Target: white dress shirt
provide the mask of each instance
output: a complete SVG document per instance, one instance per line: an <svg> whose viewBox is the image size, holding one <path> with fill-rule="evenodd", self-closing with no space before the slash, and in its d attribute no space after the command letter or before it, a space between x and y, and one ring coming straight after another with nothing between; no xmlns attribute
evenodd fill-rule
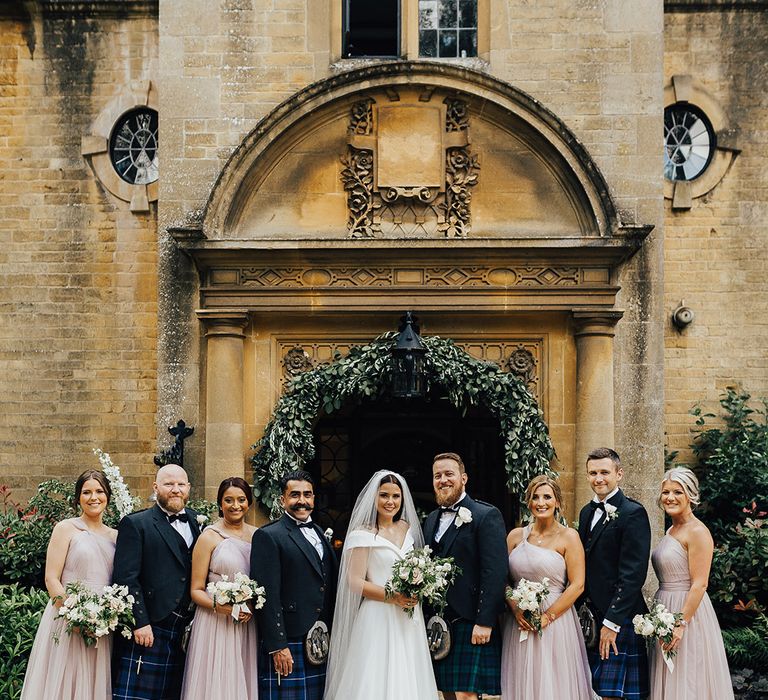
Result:
<svg viewBox="0 0 768 700"><path fill-rule="evenodd" d="M324 548L320 536L314 527L301 527L302 523L312 523L311 517L308 517L306 521L299 521L286 511L286 515L294 521L299 526L299 530L305 538L314 548L317 552L322 561L324 557Z"/></svg>
<svg viewBox="0 0 768 700"><path fill-rule="evenodd" d="M173 529L177 531L182 537L186 543L187 547L191 547L193 543L193 535L190 527L189 522L183 522L177 519L169 523ZM168 516L173 515L160 506L158 507ZM186 513L184 508L175 515L180 515Z"/></svg>
<svg viewBox="0 0 768 700"><path fill-rule="evenodd" d="M456 516L456 512L450 510L446 510L441 513L437 531L435 535L435 541L439 542L449 527L454 521ZM458 511L458 506L466 496L466 492L463 492L460 498L452 505L446 508L456 508Z"/></svg>

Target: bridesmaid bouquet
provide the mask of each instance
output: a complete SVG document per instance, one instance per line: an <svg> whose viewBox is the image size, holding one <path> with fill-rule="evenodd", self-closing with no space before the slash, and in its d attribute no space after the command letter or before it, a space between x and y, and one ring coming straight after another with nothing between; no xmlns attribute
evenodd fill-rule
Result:
<svg viewBox="0 0 768 700"><path fill-rule="evenodd" d="M674 629L682 618L682 613L671 613L660 601L655 601L650 607L649 613L642 615L635 615L632 621L635 633L644 637L650 642L657 639L662 643L667 644L671 641ZM676 653L675 649L669 652L662 650L663 658L671 673L675 670L673 659Z"/></svg>
<svg viewBox="0 0 768 700"><path fill-rule="evenodd" d="M545 576L540 583L521 578L516 587L507 591L507 597L514 601L523 613L525 619L537 632L540 637L542 633L541 617L542 615L541 604L549 593L549 579ZM520 643L528 639L528 630L520 630Z"/></svg>
<svg viewBox="0 0 768 700"><path fill-rule="evenodd" d="M237 572L234 576L234 581L229 581L228 575L222 575L221 580L207 583L206 591L211 595L215 610L216 604L232 605L232 616L237 624L241 610L248 601L252 601L253 610L262 608L266 601L265 589L242 572Z"/></svg>
<svg viewBox="0 0 768 700"><path fill-rule="evenodd" d="M96 645L100 638L119 629L124 638L131 639L132 626L135 621L133 610L134 597L128 593L128 587L117 585L105 586L101 594L95 593L78 581L67 583L65 590L66 595L57 614L66 621L66 632L71 635L75 631L80 633L86 646ZM55 636L54 641L59 642Z"/></svg>
<svg viewBox="0 0 768 700"><path fill-rule="evenodd" d="M388 598L399 593L411 598L416 598L419 602L427 601L440 612L445 608L447 589L461 570L453 564L453 558L434 558L430 547L426 547L413 549L406 553L404 557L393 564L392 571L392 578L385 584L385 593ZM404 610L409 617L413 617L414 609L410 608Z"/></svg>

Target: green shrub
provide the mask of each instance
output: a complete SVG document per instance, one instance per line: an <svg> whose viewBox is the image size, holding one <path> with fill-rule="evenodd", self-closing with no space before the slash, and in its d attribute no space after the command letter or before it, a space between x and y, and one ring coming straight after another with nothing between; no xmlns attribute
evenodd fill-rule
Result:
<svg viewBox="0 0 768 700"><path fill-rule="evenodd" d="M706 418L713 418L714 414L703 414L699 407L691 411L697 418L698 431L692 446L698 461L694 468L699 475L702 505L697 514L709 527L716 545L710 577L709 593L722 624L742 627L751 625L754 617L734 608L741 602L753 601L761 609L768 607L768 522L762 518L768 513L768 424L766 420L767 402L763 400L761 409L750 408L750 394L728 389L719 401L723 409L722 424L717 427L706 427Z"/></svg>
<svg viewBox="0 0 768 700"><path fill-rule="evenodd" d="M13 585L0 585L0 650L0 699L14 700L20 696L28 659L40 619L48 600L47 591L34 589L26 590L13 583Z"/></svg>
<svg viewBox="0 0 768 700"><path fill-rule="evenodd" d="M750 668L757 671L768 672L768 641L765 626L760 623L751 627L724 629L722 632L725 649L730 668L735 669Z"/></svg>

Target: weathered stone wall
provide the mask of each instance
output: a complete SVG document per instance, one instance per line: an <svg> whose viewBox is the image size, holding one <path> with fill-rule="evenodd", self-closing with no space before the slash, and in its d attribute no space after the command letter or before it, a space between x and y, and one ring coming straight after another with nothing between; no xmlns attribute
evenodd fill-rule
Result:
<svg viewBox="0 0 768 700"><path fill-rule="evenodd" d="M102 108L131 80L151 78L157 59L157 23L155 18L127 12L91 15L76 11L60 14L50 7L18 2L0 6L0 265L3 280L0 291L0 482L10 483L16 497L27 497L43 477L72 478L85 468L99 465L90 451L97 446L111 453L134 487L148 492L155 442L156 378L156 214L130 214L128 204L117 200L100 186L80 154L81 140Z"/></svg>
<svg viewBox="0 0 768 700"><path fill-rule="evenodd" d="M630 488L651 498L662 463L663 427L662 251L663 217L661 170L663 6L661 0L628 3L618 0L573 3L567 0L530 3L523 0L491 0L485 5L491 17L487 71L529 93L571 126L605 175L624 223L652 224L656 229L637 256L622 268L618 281L625 315L617 330L615 380L618 449L624 453ZM167 227L182 224L198 215L224 162L244 136L277 104L311 82L360 64L333 60L333 31L340 31L332 2L293 0L227 0L215 6L204 0L167 0L161 4L161 136L166 170L161 186L159 224L162 241ZM159 407L182 404L190 414L203 402L193 392L191 379L198 376L199 345L195 318L179 316L170 287L168 296L161 290L161 335L193 339L166 373L161 347ZM173 269L184 288L192 293L195 277L187 261L179 257L171 244L161 244L161 280ZM183 377L186 395L164 389L163 376Z"/></svg>
<svg viewBox="0 0 768 700"><path fill-rule="evenodd" d="M765 13L756 2L755 11L734 10L670 13L665 18L665 77L688 73L719 101L731 127L738 131L737 146L742 150L718 186L704 196L694 200L691 210L673 211L668 201L666 211L664 316L666 325L665 378L667 391L665 410L668 449L681 451L680 459L687 459L694 419L687 412L699 400L706 411L718 413L718 398L727 386L741 387L755 396L768 396L768 260L768 176L765 165L768 152L768 26ZM694 323L680 333L670 322L671 313L683 298L695 314Z"/></svg>

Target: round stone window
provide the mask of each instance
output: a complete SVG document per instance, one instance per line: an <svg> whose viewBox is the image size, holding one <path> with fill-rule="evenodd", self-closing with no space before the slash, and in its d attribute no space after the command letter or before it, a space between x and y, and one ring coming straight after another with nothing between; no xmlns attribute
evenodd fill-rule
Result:
<svg viewBox="0 0 768 700"><path fill-rule="evenodd" d="M148 185L158 180L158 114L156 110L144 106L127 112L120 117L115 124L110 137L109 152L111 162L115 170L122 180L132 185Z"/></svg>
<svg viewBox="0 0 768 700"><path fill-rule="evenodd" d="M715 132L710 121L701 109L686 102L678 102L665 108L664 117L664 177L671 181L692 181L703 173L711 162L716 146Z"/></svg>

